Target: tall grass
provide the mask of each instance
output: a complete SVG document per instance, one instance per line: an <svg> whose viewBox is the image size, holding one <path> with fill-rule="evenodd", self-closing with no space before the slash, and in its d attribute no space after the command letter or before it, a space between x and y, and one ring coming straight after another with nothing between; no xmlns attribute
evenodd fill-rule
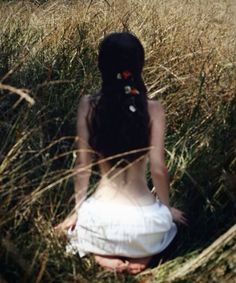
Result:
<svg viewBox="0 0 236 283"><path fill-rule="evenodd" d="M165 1L159 0L81 1L2 1L0 5L0 119L0 190L1 202L0 206L1 256L0 274L9 282L134 282L138 280L129 276L106 273L97 267L92 258L81 259L77 256L65 255L63 242L55 237L52 227L67 215L73 206L73 167L75 152L74 141L77 106L80 96L94 93L99 89L100 79L96 64L98 42L109 32L127 30L134 32L143 42L146 53L144 76L150 98L161 100L166 109L167 119L166 155L171 179L171 202L186 211L191 225L187 228L180 228L181 238L172 256L182 256L187 259L189 254L205 246L224 231L233 223L235 215L235 158L236 114L235 104L236 76L235 6L233 1ZM147 176L151 188L150 176L148 171Z"/></svg>

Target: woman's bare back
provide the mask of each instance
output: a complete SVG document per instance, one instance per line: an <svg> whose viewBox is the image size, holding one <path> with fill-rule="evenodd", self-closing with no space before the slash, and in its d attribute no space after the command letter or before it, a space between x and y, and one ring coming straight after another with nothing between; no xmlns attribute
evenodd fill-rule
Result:
<svg viewBox="0 0 236 283"><path fill-rule="evenodd" d="M143 206L152 204L156 201L154 197L147 186L146 175L146 171L147 157L143 156L139 161L136 161L130 164L125 168L120 168L112 169L107 163L103 163L100 167L101 179L95 193L94 192L94 197L98 198L101 200L128 205L136 205Z"/></svg>
<svg viewBox="0 0 236 283"><path fill-rule="evenodd" d="M146 177L146 171L147 161L149 160L152 171L151 172L155 174L157 173L161 179L161 174L159 173L164 165L164 143L163 139L164 133L164 125L162 125L163 108L159 102L153 101L148 101L148 111L150 116L151 126L151 138L150 151L144 156L123 168L112 169L107 162L101 163L100 168L101 179L94 195L95 196L101 199L111 201L115 203L132 204L143 206L152 204L155 202L155 198L148 187ZM163 183L167 183L165 179Z"/></svg>

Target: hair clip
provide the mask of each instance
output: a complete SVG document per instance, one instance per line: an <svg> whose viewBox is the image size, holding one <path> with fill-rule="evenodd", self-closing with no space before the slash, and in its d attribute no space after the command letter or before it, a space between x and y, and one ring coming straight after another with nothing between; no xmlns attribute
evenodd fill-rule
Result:
<svg viewBox="0 0 236 283"><path fill-rule="evenodd" d="M135 111L136 113L136 109L134 105L129 105L129 110L134 113Z"/></svg>
<svg viewBox="0 0 236 283"><path fill-rule="evenodd" d="M126 94L128 94L132 92L132 88L129 86L125 86L124 89Z"/></svg>
<svg viewBox="0 0 236 283"><path fill-rule="evenodd" d="M121 73L118 73L117 75L117 79L120 79L118 80L122 79L122 77Z"/></svg>
<svg viewBox="0 0 236 283"><path fill-rule="evenodd" d="M124 71L120 72L122 73L117 73L117 79L121 80L119 79L125 79L126 80L133 75L132 74L130 71L126 70Z"/></svg>
<svg viewBox="0 0 236 283"><path fill-rule="evenodd" d="M135 88L129 86L125 86L124 89L126 94L131 94L133 96L140 94L140 92Z"/></svg>

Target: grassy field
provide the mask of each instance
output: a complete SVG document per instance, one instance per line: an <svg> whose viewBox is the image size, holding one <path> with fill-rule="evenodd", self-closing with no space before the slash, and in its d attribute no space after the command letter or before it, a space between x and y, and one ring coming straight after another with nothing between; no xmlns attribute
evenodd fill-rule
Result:
<svg viewBox="0 0 236 283"><path fill-rule="evenodd" d="M133 31L142 40L146 53L144 76L150 98L161 100L166 109L167 119L166 156L171 179L171 203L187 212L190 223L188 228L179 227L179 238L170 260L160 268L158 276L163 278L168 270L193 257L231 226L235 222L236 186L236 143L236 8L234 1L226 0L211 1L177 0L133 0L49 1L30 1L0 1L0 8L0 200L0 281L4 279L9 282L141 282L139 278L124 275L108 274L95 265L93 258L80 259L79 256L65 255L64 242L55 237L52 227L67 215L73 205L73 166L75 155L74 139L77 108L80 96L94 93L100 88L100 78L96 63L98 42L110 31ZM151 188L150 174L146 174Z"/></svg>

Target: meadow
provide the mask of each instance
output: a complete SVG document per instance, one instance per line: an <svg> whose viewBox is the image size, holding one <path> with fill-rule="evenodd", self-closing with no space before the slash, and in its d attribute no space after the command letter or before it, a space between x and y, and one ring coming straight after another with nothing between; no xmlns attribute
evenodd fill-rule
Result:
<svg viewBox="0 0 236 283"><path fill-rule="evenodd" d="M0 194L0 282L158 282L171 282L165 279L170 270L178 269L181 264L196 256L235 223L236 205L236 22L236 4L231 0L206 1L182 0L99 0L48 0L28 1L0 1ZM165 107L167 116L166 157L171 183L171 203L185 211L189 220L189 227L179 227L179 237L168 261L154 270L155 281L142 281L142 275L136 276L112 274L104 271L96 265L92 257L81 258L65 253L65 241L55 236L53 226L61 221L70 211L73 206L73 167L76 153L75 142L76 115L80 96L96 93L100 87L100 77L97 66L97 47L104 35L114 31L130 31L135 33L143 43L146 54L146 63L143 74L150 99L160 100ZM233 267L228 266L229 282L234 277ZM95 171L91 179L91 187L95 185L98 177ZM147 177L151 190L152 184L148 170ZM194 281L172 281L177 282L198 282ZM236 240L234 235L234 248Z"/></svg>

